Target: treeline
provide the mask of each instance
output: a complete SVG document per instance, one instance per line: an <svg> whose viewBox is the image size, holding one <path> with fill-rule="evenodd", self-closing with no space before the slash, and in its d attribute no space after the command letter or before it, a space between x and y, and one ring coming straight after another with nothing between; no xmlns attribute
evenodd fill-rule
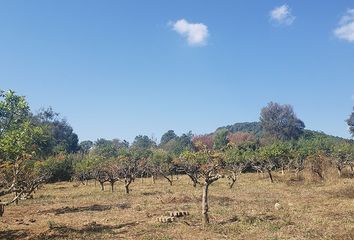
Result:
<svg viewBox="0 0 354 240"><path fill-rule="evenodd" d="M185 174L190 178L193 186L203 185L203 218L205 223L209 223L207 198L209 185L221 178L227 178L231 189L237 180L238 175L245 171L256 171L266 173L272 183L274 180L273 171L289 172L295 176L300 177L306 168L320 179L326 179L326 169L331 168L336 169L340 177L346 167L352 175L354 164L354 145L352 140L337 138L320 133L305 130L305 125L296 115L290 105L282 105L272 102L260 110L260 122L222 128L211 134L195 135L190 132L178 136L172 129L163 134L159 143L146 136L138 135L131 144L124 140L115 139L111 140L102 139L78 142L78 137L69 124L50 108L41 110L36 114L32 113L24 97L16 95L13 91L0 92L0 196L6 196L8 200L1 202L0 207L28 197L42 183L77 179L83 183L94 178L103 190L105 182L109 182L113 193L117 181L123 182L126 193L130 193L130 185L138 176L142 179L150 176L153 180L160 175L172 185L174 180L173 174ZM347 121L353 135L353 113Z"/></svg>

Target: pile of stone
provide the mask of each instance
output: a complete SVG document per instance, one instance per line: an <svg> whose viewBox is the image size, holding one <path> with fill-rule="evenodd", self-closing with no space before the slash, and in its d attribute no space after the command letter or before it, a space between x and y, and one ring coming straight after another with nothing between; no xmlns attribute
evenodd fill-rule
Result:
<svg viewBox="0 0 354 240"><path fill-rule="evenodd" d="M157 221L163 223L170 223L176 221L177 218L189 215L189 212L185 211L171 211L166 214L170 216L162 216L157 218Z"/></svg>

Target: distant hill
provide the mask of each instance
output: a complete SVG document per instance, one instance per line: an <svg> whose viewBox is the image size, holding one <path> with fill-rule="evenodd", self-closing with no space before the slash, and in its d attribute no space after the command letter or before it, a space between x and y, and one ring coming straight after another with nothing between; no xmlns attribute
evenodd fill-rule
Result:
<svg viewBox="0 0 354 240"><path fill-rule="evenodd" d="M239 123L236 123L232 125L229 125L217 128L215 132L221 129L222 129L226 128L229 132L233 133L240 132L245 132L252 133L258 137L259 137L263 136L264 132L263 130L260 122L243 122ZM327 137L337 140L349 140L344 138L343 138L326 134L327 133L306 129L305 129L304 133L304 137L307 138L312 138L316 136L320 136Z"/></svg>
<svg viewBox="0 0 354 240"><path fill-rule="evenodd" d="M229 132L233 133L240 132L245 132L252 133L258 137L262 136L263 134L263 130L260 122L243 122L241 123L235 123L235 124L222 127L220 127L215 131L226 128Z"/></svg>

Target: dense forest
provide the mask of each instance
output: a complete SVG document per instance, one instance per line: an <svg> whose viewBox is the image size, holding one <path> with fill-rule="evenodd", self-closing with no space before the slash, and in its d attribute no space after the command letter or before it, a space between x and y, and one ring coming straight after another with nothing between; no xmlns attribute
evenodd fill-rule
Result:
<svg viewBox="0 0 354 240"><path fill-rule="evenodd" d="M273 171L291 172L300 179L304 170L309 169L315 177L325 181L328 167L334 169L340 177L354 174L354 147L353 140L331 136L324 133L305 129L305 123L297 117L291 105L283 105L271 102L261 109L259 122L239 123L219 128L213 133L198 135L188 132L179 136L172 130L166 131L158 142L144 135L137 135L132 143L118 138L114 139L101 138L94 141L87 140L79 142L79 138L69 123L51 108L42 109L37 113L32 112L25 97L18 95L13 91L1 91L0 96L0 197L9 199L0 203L3 214L4 206L29 198L42 183L79 180L84 184L89 180L96 179L103 191L105 182L110 183L111 191L115 191L115 182L123 181L126 194L130 193L130 184L138 177L162 177L172 185L174 180L173 175L184 174L189 177L193 186L201 185L203 189L203 221L208 224L208 186L221 178L227 178L231 189L242 172L255 171L267 174L269 181L273 182ZM354 111L346 121L354 137Z"/></svg>

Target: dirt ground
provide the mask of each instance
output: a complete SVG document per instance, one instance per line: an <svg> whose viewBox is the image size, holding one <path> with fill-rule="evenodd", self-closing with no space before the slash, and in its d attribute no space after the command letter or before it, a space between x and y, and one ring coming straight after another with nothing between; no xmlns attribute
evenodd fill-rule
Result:
<svg viewBox="0 0 354 240"><path fill-rule="evenodd" d="M137 179L131 186L131 191L129 195L125 194L123 184L118 182L115 186L115 192L111 192L108 184L104 192L92 181L86 186L71 182L66 182L46 185L36 192L33 199L22 201L17 205L12 205L6 208L4 215L0 220L0 239L146 239L158 239L162 240L179 239L330 239L347 240L354 239L354 179L344 178L326 182L308 183L300 181L291 181L277 173L275 183L270 183L267 178L253 173L241 175L233 189L228 189L227 179L221 179L210 187L209 204L211 224L204 228L201 223L201 187L194 188L188 178L181 176L170 186L166 180L158 179L154 185L150 179ZM156 218L175 210L189 211L190 215L178 218L174 223L158 223Z"/></svg>

